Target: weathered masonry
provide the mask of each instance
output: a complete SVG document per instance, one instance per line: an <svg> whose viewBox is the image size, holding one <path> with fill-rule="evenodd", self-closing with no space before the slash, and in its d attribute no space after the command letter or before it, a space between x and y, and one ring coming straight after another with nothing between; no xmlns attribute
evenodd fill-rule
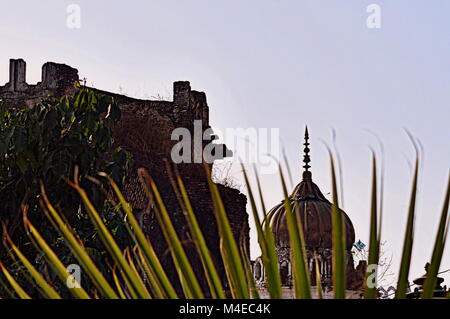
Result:
<svg viewBox="0 0 450 319"><path fill-rule="evenodd" d="M136 176L136 170L141 167L146 168L155 180L172 215L172 220L181 237L190 256L195 256L195 247L187 235L187 225L168 180L163 159L170 159L170 152L176 141L171 141L171 132L178 127L183 127L193 131L195 120L202 120L203 130L209 129L209 107L204 93L192 90L189 82L175 82L173 88L173 101L140 100L121 95L92 88L94 90L112 96L118 101L122 111L122 120L114 129L115 142L133 154L134 160L133 174L129 179L124 191L128 201L132 204L135 212L139 218L144 229L150 238L170 277L176 280L177 275L174 271L164 238L150 206ZM0 102L3 107L29 108L50 96L57 98L67 94L72 94L77 90L73 84L79 80L78 71L68 65L48 62L42 66L42 80L36 84L27 84L26 79L26 62L21 59L10 59L9 82L0 87ZM216 265L222 278L225 276L219 249L219 238L214 216L211 198L204 169L202 164L179 164L178 169L184 181L199 222L215 260ZM246 211L246 197L237 190L218 185L223 199L236 240L249 246L249 232L248 215ZM197 274L202 274L201 263L194 258L193 263ZM204 287L207 287L204 278L200 278Z"/></svg>

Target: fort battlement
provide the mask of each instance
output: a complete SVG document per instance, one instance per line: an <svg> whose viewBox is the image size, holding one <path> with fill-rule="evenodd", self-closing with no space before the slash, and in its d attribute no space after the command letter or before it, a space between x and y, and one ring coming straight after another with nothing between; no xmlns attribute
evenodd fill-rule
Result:
<svg viewBox="0 0 450 319"><path fill-rule="evenodd" d="M0 87L0 99L9 107L31 107L45 98L51 96L58 98L64 95L73 93L76 89L74 85L80 80L78 70L65 64L50 62L45 63L42 67L41 81L36 84L28 84L26 80L26 62L22 59L10 59L9 66L9 82ZM136 99L122 95L104 91L98 89L92 88L97 91L113 96L123 105L125 111L145 112L147 110L152 109L169 116L174 123L178 126L189 127L193 120L202 120L204 127L209 127L209 108L207 102L205 93L192 90L189 82L185 81L178 81L173 84L173 101L147 100Z"/></svg>
<svg viewBox="0 0 450 319"><path fill-rule="evenodd" d="M28 93L38 90L53 90L66 88L73 85L79 79L78 74L78 70L64 64L59 64L51 62L45 63L42 67L42 80L35 85L31 85L26 82L26 62L22 59L10 59L9 72L9 82L5 85L0 87L0 95L4 98L16 98L24 96Z"/></svg>

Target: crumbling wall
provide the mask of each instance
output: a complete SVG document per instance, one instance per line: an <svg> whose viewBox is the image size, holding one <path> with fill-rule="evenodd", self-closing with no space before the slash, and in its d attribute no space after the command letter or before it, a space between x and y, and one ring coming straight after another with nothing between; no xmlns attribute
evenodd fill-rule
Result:
<svg viewBox="0 0 450 319"><path fill-rule="evenodd" d="M41 101L44 98L51 96L59 97L65 94L70 94L74 93L76 89L74 86L75 82L79 79L77 70L66 65L49 62L45 63L42 67L42 77L41 81L34 85L26 83L26 62L22 59L10 59L9 82L0 87L0 98L3 102L2 105L9 107L25 108L26 107L30 108Z"/></svg>
<svg viewBox="0 0 450 319"><path fill-rule="evenodd" d="M173 101L156 101L136 99L113 93L94 89L99 92L112 96L118 101L122 111L122 119L113 131L115 142L133 154L134 160L133 172L125 186L124 192L127 199L133 206L143 228L149 237L171 278L176 282L177 278L163 235L136 175L137 168L144 167L154 179L171 213L172 220L188 252L197 274L203 274L202 266L196 255L195 247L190 239L185 219L168 179L164 159L170 159L171 150L176 141L171 141L171 132L178 127L185 127L193 133L195 120L202 120L203 131L209 128L209 110L205 93L192 90L189 82L174 82ZM0 87L0 99L2 107L29 108L50 96L57 98L67 94L72 94L76 91L75 82L79 81L78 71L70 66L49 62L42 66L42 81L34 85L26 83L26 62L21 59L11 59L9 83ZM182 177L201 228L205 236L220 275L225 278L220 252L219 237L214 215L211 197L203 164L179 164L177 167ZM219 190L222 196L236 240L249 250L249 232L248 215L246 211L246 197L238 191L219 185ZM207 284L204 278L200 276L201 285L206 288Z"/></svg>

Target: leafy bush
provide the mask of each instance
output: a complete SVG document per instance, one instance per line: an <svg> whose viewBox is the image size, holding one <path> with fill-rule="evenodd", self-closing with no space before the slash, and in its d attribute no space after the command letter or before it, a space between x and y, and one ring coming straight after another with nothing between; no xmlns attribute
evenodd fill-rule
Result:
<svg viewBox="0 0 450 319"><path fill-rule="evenodd" d="M88 176L94 176L99 171L108 172L116 182L121 185L131 164L131 155L119 147L114 146L112 136L112 128L120 120L121 114L120 108L113 98L100 94L88 89L81 88L72 96L65 96L58 101L50 99L30 109L8 109L3 107L0 111L0 200L2 204L0 211L0 220L6 224L10 235L19 246L23 246L29 258L37 252L29 250L29 240L23 231L22 222L22 214L25 209L29 218L41 231L54 248L66 258L71 259L70 252L66 246L50 228L40 208L41 183L45 184L49 198L77 230L79 236L85 240L87 245L94 247L98 246L95 242L96 232L84 210L77 194L64 179L74 175L74 166L78 167L77 183L84 186L93 185ZM107 195L101 187L89 187L88 193L93 202L105 213L108 209ZM121 220L111 212L105 219L113 229ZM0 256L5 256L6 252L1 248ZM4 263L14 268L17 264ZM36 255L38 261L43 259Z"/></svg>

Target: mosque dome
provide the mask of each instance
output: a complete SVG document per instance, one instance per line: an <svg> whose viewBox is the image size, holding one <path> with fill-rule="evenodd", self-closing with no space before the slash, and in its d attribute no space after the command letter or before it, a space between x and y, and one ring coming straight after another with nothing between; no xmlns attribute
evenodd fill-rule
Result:
<svg viewBox="0 0 450 319"><path fill-rule="evenodd" d="M295 187L289 198L293 212L299 217L303 225L306 248L309 250L332 249L332 205L322 193L317 185L312 180L312 175L309 169L309 165L310 161L308 144L309 135L306 127L305 136L305 147L303 180ZM282 202L270 210L267 217L274 235L277 248L286 248L290 246L285 205L283 200ZM346 251L350 251L355 240L355 231L351 220L343 210L339 209L344 218L346 247Z"/></svg>
<svg viewBox="0 0 450 319"><path fill-rule="evenodd" d="M302 181L296 186L289 197L290 204L296 219L302 222L303 232L305 243L305 261L309 271L311 286L317 288L317 278L320 278L321 286L330 288L333 284L333 205L323 194L317 185L313 182L310 170L309 141L308 128L305 130L304 169ZM269 211L266 219L274 235L281 282L284 289L283 296L290 298L294 297L293 288L293 267L291 261L292 250L290 244L286 209L283 201ZM360 296L365 283L366 267L366 261L361 261L355 269L352 250L355 239L355 231L351 220L343 210L339 209L343 222L346 253L346 288L353 291L355 296ZM253 262L253 276L257 287L262 291L266 291L266 273L261 256Z"/></svg>

